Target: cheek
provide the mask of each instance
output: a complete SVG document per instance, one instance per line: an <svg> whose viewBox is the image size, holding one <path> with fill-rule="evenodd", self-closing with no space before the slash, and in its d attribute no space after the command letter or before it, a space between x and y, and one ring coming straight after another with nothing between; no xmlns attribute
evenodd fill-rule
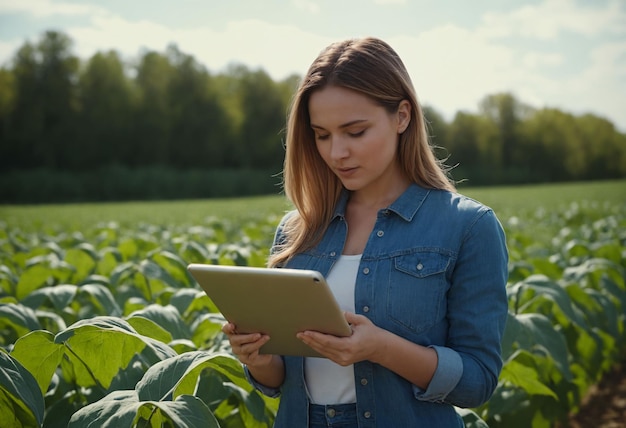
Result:
<svg viewBox="0 0 626 428"><path fill-rule="evenodd" d="M316 142L316 149L318 153L322 159L326 164L328 164L329 152L329 145L325 144L321 144Z"/></svg>

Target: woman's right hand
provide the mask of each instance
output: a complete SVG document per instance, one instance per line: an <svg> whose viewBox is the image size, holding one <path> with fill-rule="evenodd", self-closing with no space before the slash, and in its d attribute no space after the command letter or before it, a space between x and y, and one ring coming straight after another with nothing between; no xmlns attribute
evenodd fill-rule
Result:
<svg viewBox="0 0 626 428"><path fill-rule="evenodd" d="M226 335L230 343L233 353L241 362L249 367L261 367L270 365L274 357L272 354L260 354L259 351L262 345L268 342L270 338L268 335L264 335L260 333L240 334L237 332L236 327L233 323L226 323L222 328L222 332Z"/></svg>

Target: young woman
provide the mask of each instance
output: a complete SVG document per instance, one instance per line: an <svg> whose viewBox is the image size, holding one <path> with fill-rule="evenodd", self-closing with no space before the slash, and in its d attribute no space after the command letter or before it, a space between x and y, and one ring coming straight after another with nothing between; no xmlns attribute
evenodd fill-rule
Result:
<svg viewBox="0 0 626 428"><path fill-rule="evenodd" d="M288 120L283 188L297 210L287 214L278 227L269 262L269 266L318 270L327 279L353 330L351 337L341 338L312 331L300 332L299 338L327 358L308 358L258 354L258 349L271 338L260 334L236 334L236 326L227 323L223 329L252 382L262 393L281 397L275 427L463 427L463 423L453 407L476 407L488 400L495 389L502 364L500 345L507 313L506 281L508 256L503 229L491 209L456 192L440 162L433 156L420 106L407 71L394 49L379 39L369 38L338 42L327 47L312 64L295 95Z"/></svg>

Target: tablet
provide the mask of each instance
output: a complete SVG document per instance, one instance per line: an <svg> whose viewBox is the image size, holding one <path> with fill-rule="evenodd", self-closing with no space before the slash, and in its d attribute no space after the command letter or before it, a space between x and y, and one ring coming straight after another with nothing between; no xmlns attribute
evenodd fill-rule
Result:
<svg viewBox="0 0 626 428"><path fill-rule="evenodd" d="M246 333L259 332L270 336L270 340L260 349L260 353L314 357L322 356L297 338L296 333L306 330L313 330L338 336L350 336L352 331L323 276L318 271L280 268L265 268L200 264L191 264L187 267L190 273L228 321L235 324L239 332Z"/></svg>

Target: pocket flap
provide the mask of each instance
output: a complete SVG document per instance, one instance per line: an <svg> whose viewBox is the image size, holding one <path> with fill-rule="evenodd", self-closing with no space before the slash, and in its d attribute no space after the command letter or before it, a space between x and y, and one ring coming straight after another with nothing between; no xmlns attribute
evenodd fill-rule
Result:
<svg viewBox="0 0 626 428"><path fill-rule="evenodd" d="M420 252L394 258L395 259L395 268L398 270L417 277L424 277L438 273L445 272L450 262L450 256L435 252Z"/></svg>

